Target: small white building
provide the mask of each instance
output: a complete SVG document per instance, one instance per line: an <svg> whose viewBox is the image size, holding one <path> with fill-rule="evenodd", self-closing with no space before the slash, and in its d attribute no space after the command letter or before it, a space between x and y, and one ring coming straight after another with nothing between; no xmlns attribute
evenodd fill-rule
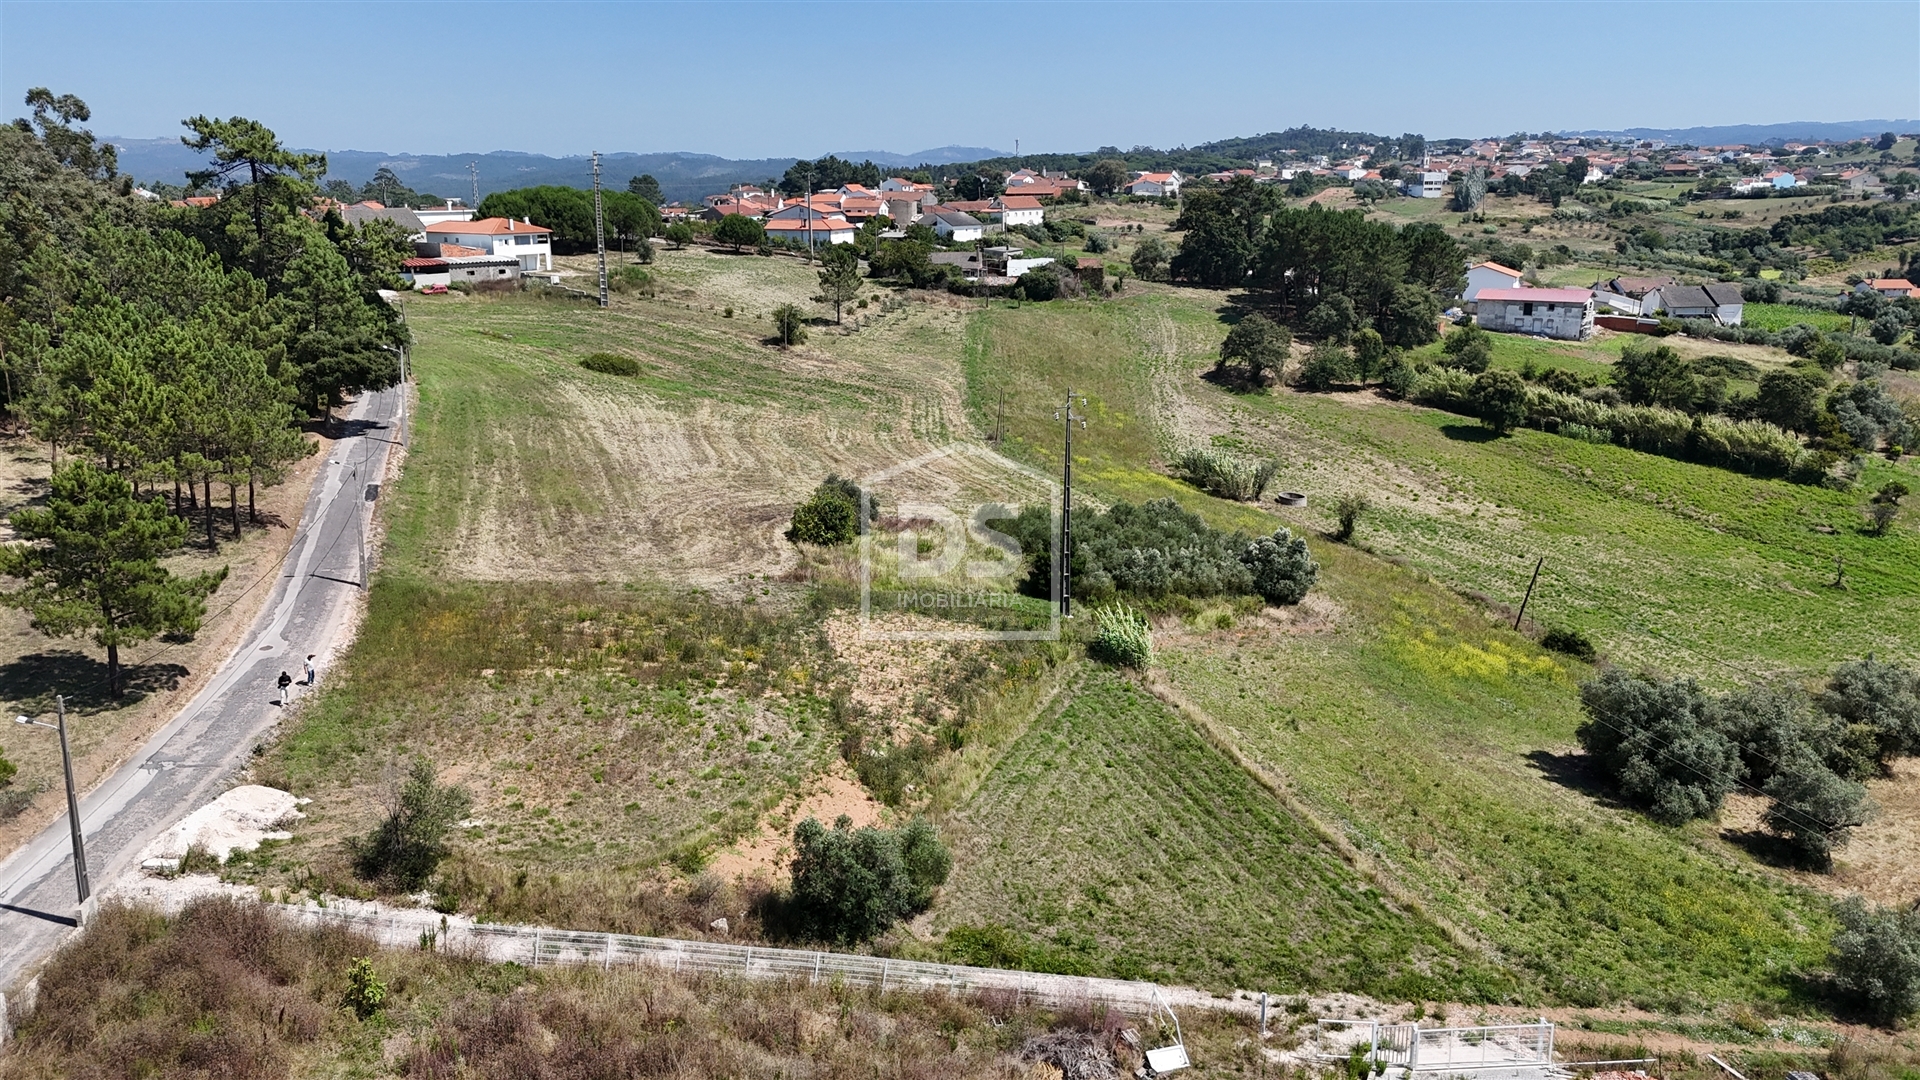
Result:
<svg viewBox="0 0 1920 1080"><path fill-rule="evenodd" d="M1595 308L1592 291L1586 289L1542 288L1491 288L1480 291L1476 303L1475 322L1482 328L1491 331L1525 334L1567 340L1583 340L1592 335Z"/></svg>
<svg viewBox="0 0 1920 1080"><path fill-rule="evenodd" d="M1492 262L1482 262L1468 267L1466 273L1467 284L1462 296L1463 301L1469 304L1474 303L1482 289L1513 289L1521 287L1523 273Z"/></svg>
<svg viewBox="0 0 1920 1080"><path fill-rule="evenodd" d="M428 243L453 244L479 249L491 257L515 257L523 271L552 270L551 229L531 224L529 220L496 217L473 221L450 221L428 224L425 231Z"/></svg>
<svg viewBox="0 0 1920 1080"><path fill-rule="evenodd" d="M1183 178L1175 171L1162 173L1141 172L1136 174L1125 190L1131 195L1146 197L1165 198L1178 197Z"/></svg>
<svg viewBox="0 0 1920 1080"><path fill-rule="evenodd" d="M770 239L779 238L804 246L818 247L833 244L850 244L855 242L858 227L842 218L784 218L765 222L765 232Z"/></svg>
<svg viewBox="0 0 1920 1080"><path fill-rule="evenodd" d="M1038 225L1044 223L1044 208L1037 198L1029 195L1007 194L994 199L995 208L992 215L1007 226L1024 225Z"/></svg>
<svg viewBox="0 0 1920 1080"><path fill-rule="evenodd" d="M1403 175L1402 191L1409 197L1424 198L1441 198L1446 196L1448 176L1446 172L1422 169L1408 172Z"/></svg>
<svg viewBox="0 0 1920 1080"><path fill-rule="evenodd" d="M900 177L892 177L882 181L879 191L883 194L895 192L930 192L934 190L932 185L916 183Z"/></svg>
<svg viewBox="0 0 1920 1080"><path fill-rule="evenodd" d="M984 235L985 225L969 214L937 207L926 209L919 222L931 227L940 238L949 243L965 243L980 240Z"/></svg>
<svg viewBox="0 0 1920 1080"><path fill-rule="evenodd" d="M1763 175L1762 179L1768 182L1776 189L1790 189L1799 185L1800 181L1793 173L1784 171L1771 171Z"/></svg>
<svg viewBox="0 0 1920 1080"><path fill-rule="evenodd" d="M428 227L447 222L464 222L472 220L474 210L461 204L461 200L449 198L442 207L418 208L413 212L423 226Z"/></svg>

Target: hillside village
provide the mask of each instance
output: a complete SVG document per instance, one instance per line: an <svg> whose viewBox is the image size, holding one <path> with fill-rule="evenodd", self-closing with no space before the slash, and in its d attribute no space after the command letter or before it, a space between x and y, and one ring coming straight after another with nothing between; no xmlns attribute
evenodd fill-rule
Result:
<svg viewBox="0 0 1920 1080"><path fill-rule="evenodd" d="M0 1077L970 1076L1045 1080L1182 1075L1307 1080L1920 1080L1920 520L1920 133L1719 147L1553 134L1446 140L1297 128L1245 141L892 167L828 156L680 201L649 175L433 195L387 171L357 184L244 117L184 121L209 170L179 178L121 175L79 101L36 90L30 118L0 129L0 384L10 416L0 617L0 806L0 860Z"/></svg>

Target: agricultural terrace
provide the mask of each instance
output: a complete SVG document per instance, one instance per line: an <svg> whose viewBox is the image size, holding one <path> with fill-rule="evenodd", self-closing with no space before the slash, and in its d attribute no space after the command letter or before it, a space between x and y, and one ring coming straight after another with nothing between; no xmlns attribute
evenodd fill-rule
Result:
<svg viewBox="0 0 1920 1080"><path fill-rule="evenodd" d="M735 938L777 934L758 914L781 885L787 829L805 814L890 823L926 811L951 843L955 867L928 915L873 946L901 954L1230 986L1697 1011L1714 1002L1805 1008L1792 973L1819 965L1830 923L1820 894L1756 859L1732 827L1660 828L1606 796L1575 749L1576 686L1591 670L1507 628L1537 558L1547 558L1529 618L1586 632L1612 660L1732 685L1758 674L1812 675L1869 650L1910 662L1920 543L1910 525L1865 537L1855 494L1796 486L1529 431L1492 440L1460 418L1362 393L1234 395L1202 379L1235 312L1225 295L1132 280L1111 300L1013 304L870 288L843 328L818 324L790 351L768 345L776 305L810 305L814 273L796 258L662 250L645 288L618 294L611 309L530 295L412 299L420 405L408 469L386 509L388 538L366 626L338 678L267 757L262 772L314 800L294 839L226 871L273 889L361 892L343 842L373 822L385 780L408 754L425 754L476 797L435 893L445 907L574 927L708 935L711 905L732 913ZM800 549L782 539L792 509L829 471L855 477L960 439L1049 470L1060 453L1053 409L1070 390L1087 395L1089 426L1076 442L1076 493L1095 506L1171 496L1219 528L1304 533L1322 567L1317 589L1297 608L1171 603L1154 614L1160 663L1140 680L1092 667L1071 646L860 642L849 619L858 598L846 549ZM1218 500L1168 476L1164 462L1193 446L1280 460L1278 486L1309 494L1301 510ZM1617 343L1554 349L1502 339L1494 363L1607 367ZM1359 490L1375 501L1351 546L1324 540L1334 496ZM1885 852L1911 822L1898 816L1862 829L1856 843ZM632 378L582 369L595 352L637 360ZM1913 469L1876 462L1866 482ZM1849 588L1825 588L1840 558Z"/></svg>

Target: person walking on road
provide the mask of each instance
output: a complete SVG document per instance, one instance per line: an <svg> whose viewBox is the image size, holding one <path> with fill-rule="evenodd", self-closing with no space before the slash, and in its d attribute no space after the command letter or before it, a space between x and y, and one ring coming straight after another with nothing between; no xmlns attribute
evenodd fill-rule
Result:
<svg viewBox="0 0 1920 1080"><path fill-rule="evenodd" d="M310 687L314 685L317 677L316 662L316 654L308 654L305 660L305 685Z"/></svg>
<svg viewBox="0 0 1920 1080"><path fill-rule="evenodd" d="M278 677L277 683L279 697L276 703L284 708L289 702L290 687L293 682L292 676L287 672L283 670Z"/></svg>

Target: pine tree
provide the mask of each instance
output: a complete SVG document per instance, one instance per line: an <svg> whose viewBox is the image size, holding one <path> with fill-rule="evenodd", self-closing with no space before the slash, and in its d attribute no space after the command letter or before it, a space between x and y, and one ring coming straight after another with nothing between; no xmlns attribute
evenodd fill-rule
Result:
<svg viewBox="0 0 1920 1080"><path fill-rule="evenodd" d="M821 292L817 300L834 306L836 326L842 322L842 305L857 298L863 283L858 271L858 256L852 245L829 245L821 256L823 268L818 273Z"/></svg>
<svg viewBox="0 0 1920 1080"><path fill-rule="evenodd" d="M27 544L0 548L0 573L24 580L23 588L0 596L0 602L29 611L35 628L55 638L88 634L107 651L109 682L114 697L122 693L119 647L138 644L163 633L192 634L198 629L207 596L224 580L226 569L185 579L176 577L159 564L158 557L181 544L188 530L185 522L169 513L161 499L139 500L128 481L86 462L75 462L54 475L46 506L19 510L12 518L13 531Z"/></svg>

